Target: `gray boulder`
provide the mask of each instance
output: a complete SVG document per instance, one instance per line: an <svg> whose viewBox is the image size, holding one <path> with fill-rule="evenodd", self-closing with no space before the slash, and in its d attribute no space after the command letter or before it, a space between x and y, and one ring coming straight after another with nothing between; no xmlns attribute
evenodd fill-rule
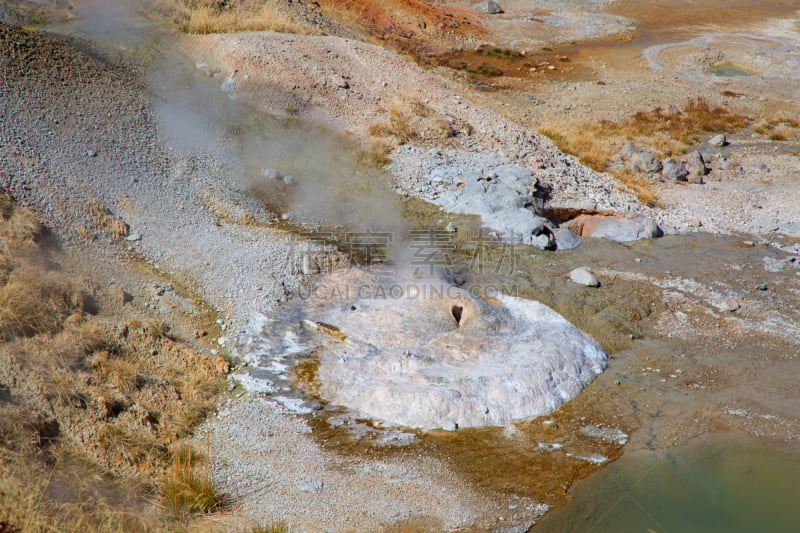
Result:
<svg viewBox="0 0 800 533"><path fill-rule="evenodd" d="M500 4L493 0L486 0L486 1L473 5L473 9L479 13L494 14L499 14L504 12Z"/></svg>
<svg viewBox="0 0 800 533"><path fill-rule="evenodd" d="M554 232L557 250L567 250L576 248L582 244L583 240L574 233L574 232L567 228L557 228Z"/></svg>
<svg viewBox="0 0 800 533"><path fill-rule="evenodd" d="M666 178L675 181L685 181L689 173L684 164L677 160L670 158L663 160L662 167L662 175Z"/></svg>
<svg viewBox="0 0 800 533"><path fill-rule="evenodd" d="M630 159L630 168L646 173L655 173L662 170L662 164L655 154L646 150L640 150L635 152Z"/></svg>
<svg viewBox="0 0 800 533"><path fill-rule="evenodd" d="M702 155L699 151L693 151L685 157L685 164L691 176L704 176L708 173L708 169L706 166L705 161Z"/></svg>

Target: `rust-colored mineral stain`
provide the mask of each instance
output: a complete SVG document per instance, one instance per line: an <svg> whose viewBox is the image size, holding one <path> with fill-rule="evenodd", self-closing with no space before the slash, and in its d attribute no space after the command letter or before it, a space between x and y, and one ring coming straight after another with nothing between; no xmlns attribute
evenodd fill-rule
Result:
<svg viewBox="0 0 800 533"><path fill-rule="evenodd" d="M311 398L319 399L319 392L320 386L317 375L320 364L319 358L315 354L311 354L306 357L301 358L295 363L292 369L293 378L292 381L294 386L300 389Z"/></svg>
<svg viewBox="0 0 800 533"><path fill-rule="evenodd" d="M321 331L326 334L338 340L343 342L347 340L347 336L337 327L333 325L322 322L315 322L316 327Z"/></svg>
<svg viewBox="0 0 800 533"><path fill-rule="evenodd" d="M589 437L580 432L580 428L595 421L600 423L605 417L588 409L582 401L578 413L568 404L548 416L517 423L511 436L501 427L468 428L455 431L433 430L426 433L417 432L417 441L409 445L398 447L376 445L371 437L355 439L345 426L332 426L326 420L341 411L333 409L308 414L315 438L322 446L341 454L361 457L384 458L420 455L437 458L449 467L474 489L491 494L502 494L534 499L552 506L562 505L567 500L567 492L574 482L601 468L604 463L593 463L580 457L598 453L612 462L622 454L623 446L617 443ZM545 449L542 443L557 445L556 449ZM553 420L553 425L541 424L544 419ZM369 420L359 420L360 424L373 425ZM628 426L620 428L627 433L632 429Z"/></svg>

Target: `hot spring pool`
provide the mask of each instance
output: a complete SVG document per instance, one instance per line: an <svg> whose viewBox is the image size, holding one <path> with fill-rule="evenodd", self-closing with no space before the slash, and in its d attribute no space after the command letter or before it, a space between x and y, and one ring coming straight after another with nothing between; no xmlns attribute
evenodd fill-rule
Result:
<svg viewBox="0 0 800 533"><path fill-rule="evenodd" d="M800 490L800 448L775 445L737 434L723 434L702 438L686 445L657 452L643 451L628 453L613 464L575 485L572 502L550 513L532 530L538 533L574 531L585 533L675 533L751 533L757 531L776 533L800 531L800 506L797 501Z"/></svg>

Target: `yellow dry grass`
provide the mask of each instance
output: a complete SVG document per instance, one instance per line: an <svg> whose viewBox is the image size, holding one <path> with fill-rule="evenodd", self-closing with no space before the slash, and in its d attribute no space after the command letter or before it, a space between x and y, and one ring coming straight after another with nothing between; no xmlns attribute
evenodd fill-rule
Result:
<svg viewBox="0 0 800 533"><path fill-rule="evenodd" d="M683 109L673 109L666 111L661 108L638 112L628 119L618 122L605 120L595 123L552 123L544 126L538 132L552 139L561 150L573 155L586 165L598 171L607 171L609 161L623 141L630 140L652 147L662 158L683 153L692 144L698 142L703 133L717 131L729 131L746 127L749 122L747 118L722 107L712 107L704 98L689 99ZM650 183L628 169L610 172L645 204L656 205L657 199Z"/></svg>
<svg viewBox="0 0 800 533"><path fill-rule="evenodd" d="M216 490L210 474L210 465L207 457L188 445L182 444L173 455L173 463L164 483L162 491L163 506L177 515L183 517L192 513L209 513L222 507L225 503L225 497Z"/></svg>
<svg viewBox="0 0 800 533"><path fill-rule="evenodd" d="M40 243L43 231L33 215L0 192L0 522L24 532L65 531L177 531L204 524L191 516L216 510L223 500L213 487L207 464L184 465L185 454L171 457L167 447L177 447L214 408L215 400L224 389L228 364L222 358L201 355L170 336L168 327L157 320L129 316L136 311L120 302L113 308L111 292L95 284L90 291L81 281L59 270L60 256ZM179 513L166 496L171 492L181 504ZM94 206L101 217L108 213Z"/></svg>
<svg viewBox="0 0 800 533"><path fill-rule="evenodd" d="M382 168L391 162L389 154L393 148L385 139L373 139L367 146L359 150L357 154L359 162L367 167L376 168Z"/></svg>
<svg viewBox="0 0 800 533"><path fill-rule="evenodd" d="M666 111L661 108L656 108L650 111L641 111L636 113L629 119L620 123L604 120L598 124L600 131L606 135L613 135L631 138L646 138L661 137L674 140L687 145L697 142L703 132L724 131L729 131L745 127L748 123L747 118L724 107L712 107L704 98L694 98L689 100L682 110L674 109Z"/></svg>
<svg viewBox="0 0 800 533"><path fill-rule="evenodd" d="M18 337L27 337L56 330L72 308L71 289L69 283L60 273L43 269L37 265L13 270L8 276L4 285L0 289L0 339L9 340Z"/></svg>
<svg viewBox="0 0 800 533"><path fill-rule="evenodd" d="M232 0L228 1L212 0L162 0L162 8L172 19L180 31L193 34L227 33L247 31L268 31L292 33L303 33L304 27L291 19L289 15L281 11L277 3L269 0Z"/></svg>
<svg viewBox="0 0 800 533"><path fill-rule="evenodd" d="M776 141L784 141L800 135L799 127L800 129L800 122L795 118L787 116L782 113L778 113L761 122L754 128L754 132L767 137L771 140Z"/></svg>
<svg viewBox="0 0 800 533"><path fill-rule="evenodd" d="M391 106L386 112L386 119L370 124L367 129L367 133L372 137L372 143L361 153L361 161L368 166L381 167L390 161L388 155L395 147L406 143L431 141L445 141L457 134L457 128L444 116L435 112L415 96L399 95L393 102ZM471 133L471 127L465 123L458 126L467 134Z"/></svg>
<svg viewBox="0 0 800 533"><path fill-rule="evenodd" d="M98 199L93 199L87 203L87 210L96 228L102 231L113 240L118 241L122 240L128 236L130 226L121 219L117 217Z"/></svg>

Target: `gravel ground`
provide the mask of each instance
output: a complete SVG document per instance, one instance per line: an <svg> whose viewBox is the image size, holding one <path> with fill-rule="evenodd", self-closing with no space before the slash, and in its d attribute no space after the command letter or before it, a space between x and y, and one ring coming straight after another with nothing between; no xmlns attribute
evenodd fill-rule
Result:
<svg viewBox="0 0 800 533"><path fill-rule="evenodd" d="M34 207L59 235L75 245L86 241L79 228L97 229L86 202L96 198L130 227L131 240L109 249L110 253L124 251L139 252L163 271L187 283L221 311L235 309L239 318L273 306L298 287L302 274L292 260L292 238L284 232L256 226L243 228L236 223L247 206L230 169L205 153L179 153L167 147L159 133L160 127L141 81L123 65L108 64L43 33L28 33L6 26L2 28L2 50L0 67L7 74L0 88L0 149L2 153L2 186L21 202Z"/></svg>
<svg viewBox="0 0 800 533"><path fill-rule="evenodd" d="M596 173L556 149L550 141L462 98L455 89L433 73L407 61L395 53L367 43L334 37L301 36L267 33L245 33L232 35L214 35L186 38L185 46L201 67L221 80L235 72L236 90L244 98L264 111L279 115L286 114L287 105L291 102L294 115L364 135L371 125L386 119L400 99L412 99L420 102L455 128L457 134L446 139L421 139L414 143L426 148L445 146L465 152L463 164L471 165L470 159L494 159L495 166L513 162L525 166L537 180L553 188L551 206L556 207L640 212L655 217L668 228L677 226L679 221L672 220L669 213L654 211L640 204L634 196L619 189L610 176ZM390 168L395 180L403 186L420 178L420 167L435 167L440 155L417 149L415 158L397 157Z"/></svg>
<svg viewBox="0 0 800 533"><path fill-rule="evenodd" d="M241 514L265 523L275 520L290 524L293 531L374 531L393 523L414 518L423 520L429 530L452 530L473 526L491 527L508 507L508 502L489 501L473 488L466 485L439 461L412 452L400 458L369 459L361 455L350 456L328 453L314 441L308 424L275 401L258 398L232 404L221 410L219 418L200 430L200 440L209 439L214 450L215 478L226 492L238 495ZM528 519L535 515L535 502L529 502Z"/></svg>

